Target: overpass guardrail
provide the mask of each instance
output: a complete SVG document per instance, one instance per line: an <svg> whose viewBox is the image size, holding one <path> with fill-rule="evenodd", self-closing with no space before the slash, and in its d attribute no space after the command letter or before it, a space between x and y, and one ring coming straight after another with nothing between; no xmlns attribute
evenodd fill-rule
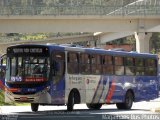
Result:
<svg viewBox="0 0 160 120"><path fill-rule="evenodd" d="M153 16L159 16L160 14L160 6L159 4L153 5L133 5L119 6L115 6L93 5L95 6L89 5L78 6L74 5L51 5L53 6L37 5L19 6L0 6L0 16L11 15L15 16L26 15L48 15L52 16L71 15L93 15L112 16L134 16L138 15L145 16L149 15Z"/></svg>

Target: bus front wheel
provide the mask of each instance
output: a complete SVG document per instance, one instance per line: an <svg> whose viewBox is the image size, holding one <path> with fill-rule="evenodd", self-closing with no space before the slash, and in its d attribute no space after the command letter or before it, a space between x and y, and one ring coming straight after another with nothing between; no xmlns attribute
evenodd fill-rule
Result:
<svg viewBox="0 0 160 120"><path fill-rule="evenodd" d="M33 112L37 112L38 110L39 104L35 103L31 103L31 109Z"/></svg>
<svg viewBox="0 0 160 120"><path fill-rule="evenodd" d="M67 107L68 112L69 111L72 111L75 103L74 92L71 92L69 96Z"/></svg>
<svg viewBox="0 0 160 120"><path fill-rule="evenodd" d="M98 103L96 104L86 104L89 109L99 110L102 106L102 104Z"/></svg>
<svg viewBox="0 0 160 120"><path fill-rule="evenodd" d="M133 99L134 97L132 92L131 91L127 91L126 96L125 94L125 99L124 103L116 103L117 108L120 109L126 109L127 110L131 109L133 103Z"/></svg>

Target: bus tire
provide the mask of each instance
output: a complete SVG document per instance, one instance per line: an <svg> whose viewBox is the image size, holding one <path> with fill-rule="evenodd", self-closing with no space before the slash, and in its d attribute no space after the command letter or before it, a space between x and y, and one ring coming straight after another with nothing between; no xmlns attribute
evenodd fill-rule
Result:
<svg viewBox="0 0 160 120"><path fill-rule="evenodd" d="M37 103L31 103L31 109L33 112L37 112L38 110L39 104Z"/></svg>
<svg viewBox="0 0 160 120"><path fill-rule="evenodd" d="M86 104L89 109L95 110L99 110L102 106L102 104L98 103L96 104Z"/></svg>
<svg viewBox="0 0 160 120"><path fill-rule="evenodd" d="M134 97L132 92L131 91L127 91L126 96L125 94L125 99L124 103L116 103L117 108L119 109L123 109L127 110L131 109L133 102Z"/></svg>
<svg viewBox="0 0 160 120"><path fill-rule="evenodd" d="M74 92L71 92L69 96L67 107L68 112L69 111L73 111L74 105L75 103Z"/></svg>

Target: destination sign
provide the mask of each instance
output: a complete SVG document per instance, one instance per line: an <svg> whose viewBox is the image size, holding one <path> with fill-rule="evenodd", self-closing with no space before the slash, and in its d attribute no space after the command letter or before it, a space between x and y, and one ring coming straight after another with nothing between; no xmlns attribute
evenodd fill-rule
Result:
<svg viewBox="0 0 160 120"><path fill-rule="evenodd" d="M33 55L37 54L35 55L40 54L46 54L47 56L48 52L48 48L44 47L23 47L25 48L19 47L15 47L13 48L8 48L7 51L8 54L17 54L26 55L35 54Z"/></svg>
<svg viewBox="0 0 160 120"><path fill-rule="evenodd" d="M12 49L14 53L43 53L43 49L41 48L14 48Z"/></svg>

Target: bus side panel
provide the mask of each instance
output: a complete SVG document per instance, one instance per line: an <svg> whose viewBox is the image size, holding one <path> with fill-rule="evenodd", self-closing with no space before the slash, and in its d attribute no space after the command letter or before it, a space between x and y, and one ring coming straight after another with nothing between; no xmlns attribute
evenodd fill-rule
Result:
<svg viewBox="0 0 160 120"><path fill-rule="evenodd" d="M150 76L138 76L140 77L136 77L136 83L137 87L136 88L136 92L135 101L150 100L154 99L158 97L158 91L159 93L158 86L158 78L154 76L152 77L153 76L148 77Z"/></svg>
<svg viewBox="0 0 160 120"><path fill-rule="evenodd" d="M106 103L118 103L123 102L125 93L126 91L125 84L126 86L127 81L124 80L124 76L113 76L111 81L110 84L110 88L108 93L106 97Z"/></svg>
<svg viewBox="0 0 160 120"><path fill-rule="evenodd" d="M124 77L122 75L121 77L117 76L118 77L112 76L100 76L96 75L98 76L88 76L85 78L87 82L86 87L86 103L112 103L121 102L123 101L123 97L125 92L124 87L122 83L124 81Z"/></svg>
<svg viewBox="0 0 160 120"><path fill-rule="evenodd" d="M101 99L102 95L103 90L104 92L103 76L99 75L87 75L85 76L86 86L85 84L86 88L86 103L100 103L98 102L104 103L104 101L105 100Z"/></svg>
<svg viewBox="0 0 160 120"><path fill-rule="evenodd" d="M86 90L85 92L86 88L85 83L86 82L85 79L85 75L78 75L66 74L66 75L65 79L66 78L65 82L66 80L65 84L66 82L65 87L65 104L69 103L68 102L69 95L71 91L76 89L79 93L80 97L80 101L81 103L85 103L86 98L85 94Z"/></svg>

